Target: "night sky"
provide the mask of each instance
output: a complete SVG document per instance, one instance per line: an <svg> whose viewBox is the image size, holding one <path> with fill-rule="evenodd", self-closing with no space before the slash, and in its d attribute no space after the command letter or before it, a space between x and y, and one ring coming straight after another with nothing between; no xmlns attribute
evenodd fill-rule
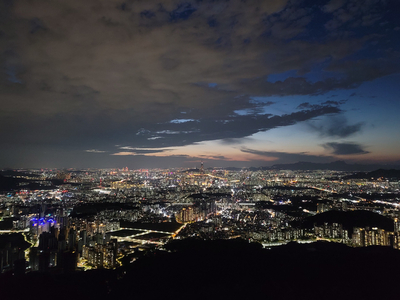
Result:
<svg viewBox="0 0 400 300"><path fill-rule="evenodd" d="M400 6L398 0L332 0L328 1L244 0L175 1L169 0L39 0L0 0L0 167L53 168L119 167L140 168L198 166L202 160L206 166L269 166L277 163L345 161L349 163L398 163L400 159Z"/></svg>

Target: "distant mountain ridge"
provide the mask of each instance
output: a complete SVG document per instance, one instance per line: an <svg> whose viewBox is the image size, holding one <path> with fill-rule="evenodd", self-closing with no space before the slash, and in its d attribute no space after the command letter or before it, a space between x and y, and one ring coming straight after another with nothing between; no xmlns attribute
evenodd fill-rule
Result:
<svg viewBox="0 0 400 300"><path fill-rule="evenodd" d="M18 188L18 183L21 181L11 177L7 177L3 176L0 174L0 191L11 191Z"/></svg>
<svg viewBox="0 0 400 300"><path fill-rule="evenodd" d="M270 167L263 167L263 169L278 170L328 170L341 171L358 172L356 171L363 172L367 172L379 169L400 169L400 165L371 164L349 164L343 161L333 161L335 162L325 163L299 162L291 164L277 164Z"/></svg>
<svg viewBox="0 0 400 300"><path fill-rule="evenodd" d="M0 174L0 191L3 192L7 192L20 189L20 183L26 183L26 185L23 185L23 189L28 189L33 190L40 189L47 190L55 188L55 186L63 183L63 182L57 179L45 180L40 180L43 182L50 182L53 184L51 185L42 185L36 181L39 181L37 180L32 180L24 178L20 178L4 176Z"/></svg>
<svg viewBox="0 0 400 300"><path fill-rule="evenodd" d="M344 177L344 179L376 179L380 178L389 179L395 179L399 180L400 178L400 170L390 169L391 170L380 169L370 172L359 172L355 174Z"/></svg>

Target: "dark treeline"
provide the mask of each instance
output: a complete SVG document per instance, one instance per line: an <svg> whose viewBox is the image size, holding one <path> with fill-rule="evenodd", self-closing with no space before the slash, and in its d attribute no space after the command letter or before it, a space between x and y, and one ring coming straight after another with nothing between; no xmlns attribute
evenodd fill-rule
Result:
<svg viewBox="0 0 400 300"><path fill-rule="evenodd" d="M190 299L347 299L376 299L393 298L397 293L397 284L400 278L397 268L400 263L400 252L387 247L350 248L342 244L320 242L309 244L292 243L269 250L263 249L260 244L255 244L242 240L223 240L207 241L188 239L181 241L175 241L166 245L168 251L156 251L148 252L135 262L113 271L98 270L68 274L48 274L32 273L19 277L3 274L0 279L0 287L5 299L28 299L39 286L50 295L56 295L57 299L188 299L188 294Z"/></svg>

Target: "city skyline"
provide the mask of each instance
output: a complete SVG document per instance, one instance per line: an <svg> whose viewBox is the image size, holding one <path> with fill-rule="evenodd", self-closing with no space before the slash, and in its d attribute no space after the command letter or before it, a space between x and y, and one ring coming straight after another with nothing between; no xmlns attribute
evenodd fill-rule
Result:
<svg viewBox="0 0 400 300"><path fill-rule="evenodd" d="M377 170L369 173L331 170L309 170L177 169L134 170L120 169L62 170L0 170L0 288L3 299L28 299L39 286L49 295L56 295L58 299L158 299L162 298L185 299L255 299L261 297L269 299L294 299L306 294L308 299L366 299L393 298L397 291L400 238L399 210L400 170ZM372 287L364 288L371 278L375 278ZM238 282L236 290L232 288L232 279Z"/></svg>
<svg viewBox="0 0 400 300"><path fill-rule="evenodd" d="M313 1L154 1L70 1L66 3L54 0L37 2L25 1L1 1L0 14L3 21L0 28L1 63L0 88L1 109L0 128L0 168L98 168L121 167L138 168L199 167L202 160L208 166L255 167L302 161L325 163L341 160L351 163L400 164L398 135L400 103L399 99L400 61L399 43L400 21L395 17L400 5L392 1L323 1L315 5Z"/></svg>

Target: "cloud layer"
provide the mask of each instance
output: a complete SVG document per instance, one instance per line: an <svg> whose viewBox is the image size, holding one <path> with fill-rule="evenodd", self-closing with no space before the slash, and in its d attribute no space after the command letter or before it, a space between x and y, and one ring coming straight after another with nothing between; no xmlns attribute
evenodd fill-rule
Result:
<svg viewBox="0 0 400 300"><path fill-rule="evenodd" d="M339 155L368 154L366 153L370 153L362 148L365 148L361 145L354 143L346 143L330 142L323 145L324 148L330 150L332 154Z"/></svg>
<svg viewBox="0 0 400 300"><path fill-rule="evenodd" d="M326 1L318 6L308 6L306 2L282 0L274 1L251 0L247 1L188 1L162 0L118 1L114 0L62 1L58 0L36 1L21 0L13 2L3 1L0 8L0 16L4 20L0 26L0 93L2 109L0 115L0 138L8 148L3 150L4 160L18 161L19 154L62 149L79 150L94 154L107 151L111 154L119 151L114 144L125 145L136 149L128 152L139 154L157 153L161 150L142 150L138 149L183 146L199 142L221 139L229 143L256 133L313 119L323 115L336 116L333 123L312 127L323 137L344 138L361 131L363 123L350 124L340 116L344 102L331 100L316 104L311 97L333 91L354 88L365 82L399 71L399 52L387 46L379 47L381 41L388 38L391 24L376 25L385 21L385 13L389 6L383 1L368 0L361 6L358 1ZM253 102L252 97L289 96L310 95L310 101L281 116L269 111L275 102ZM271 83L268 78L294 69L297 74ZM326 145L340 155L344 147L332 143ZM362 55L362 51L375 45L368 55ZM245 115L236 113L244 110L251 112Z"/></svg>

